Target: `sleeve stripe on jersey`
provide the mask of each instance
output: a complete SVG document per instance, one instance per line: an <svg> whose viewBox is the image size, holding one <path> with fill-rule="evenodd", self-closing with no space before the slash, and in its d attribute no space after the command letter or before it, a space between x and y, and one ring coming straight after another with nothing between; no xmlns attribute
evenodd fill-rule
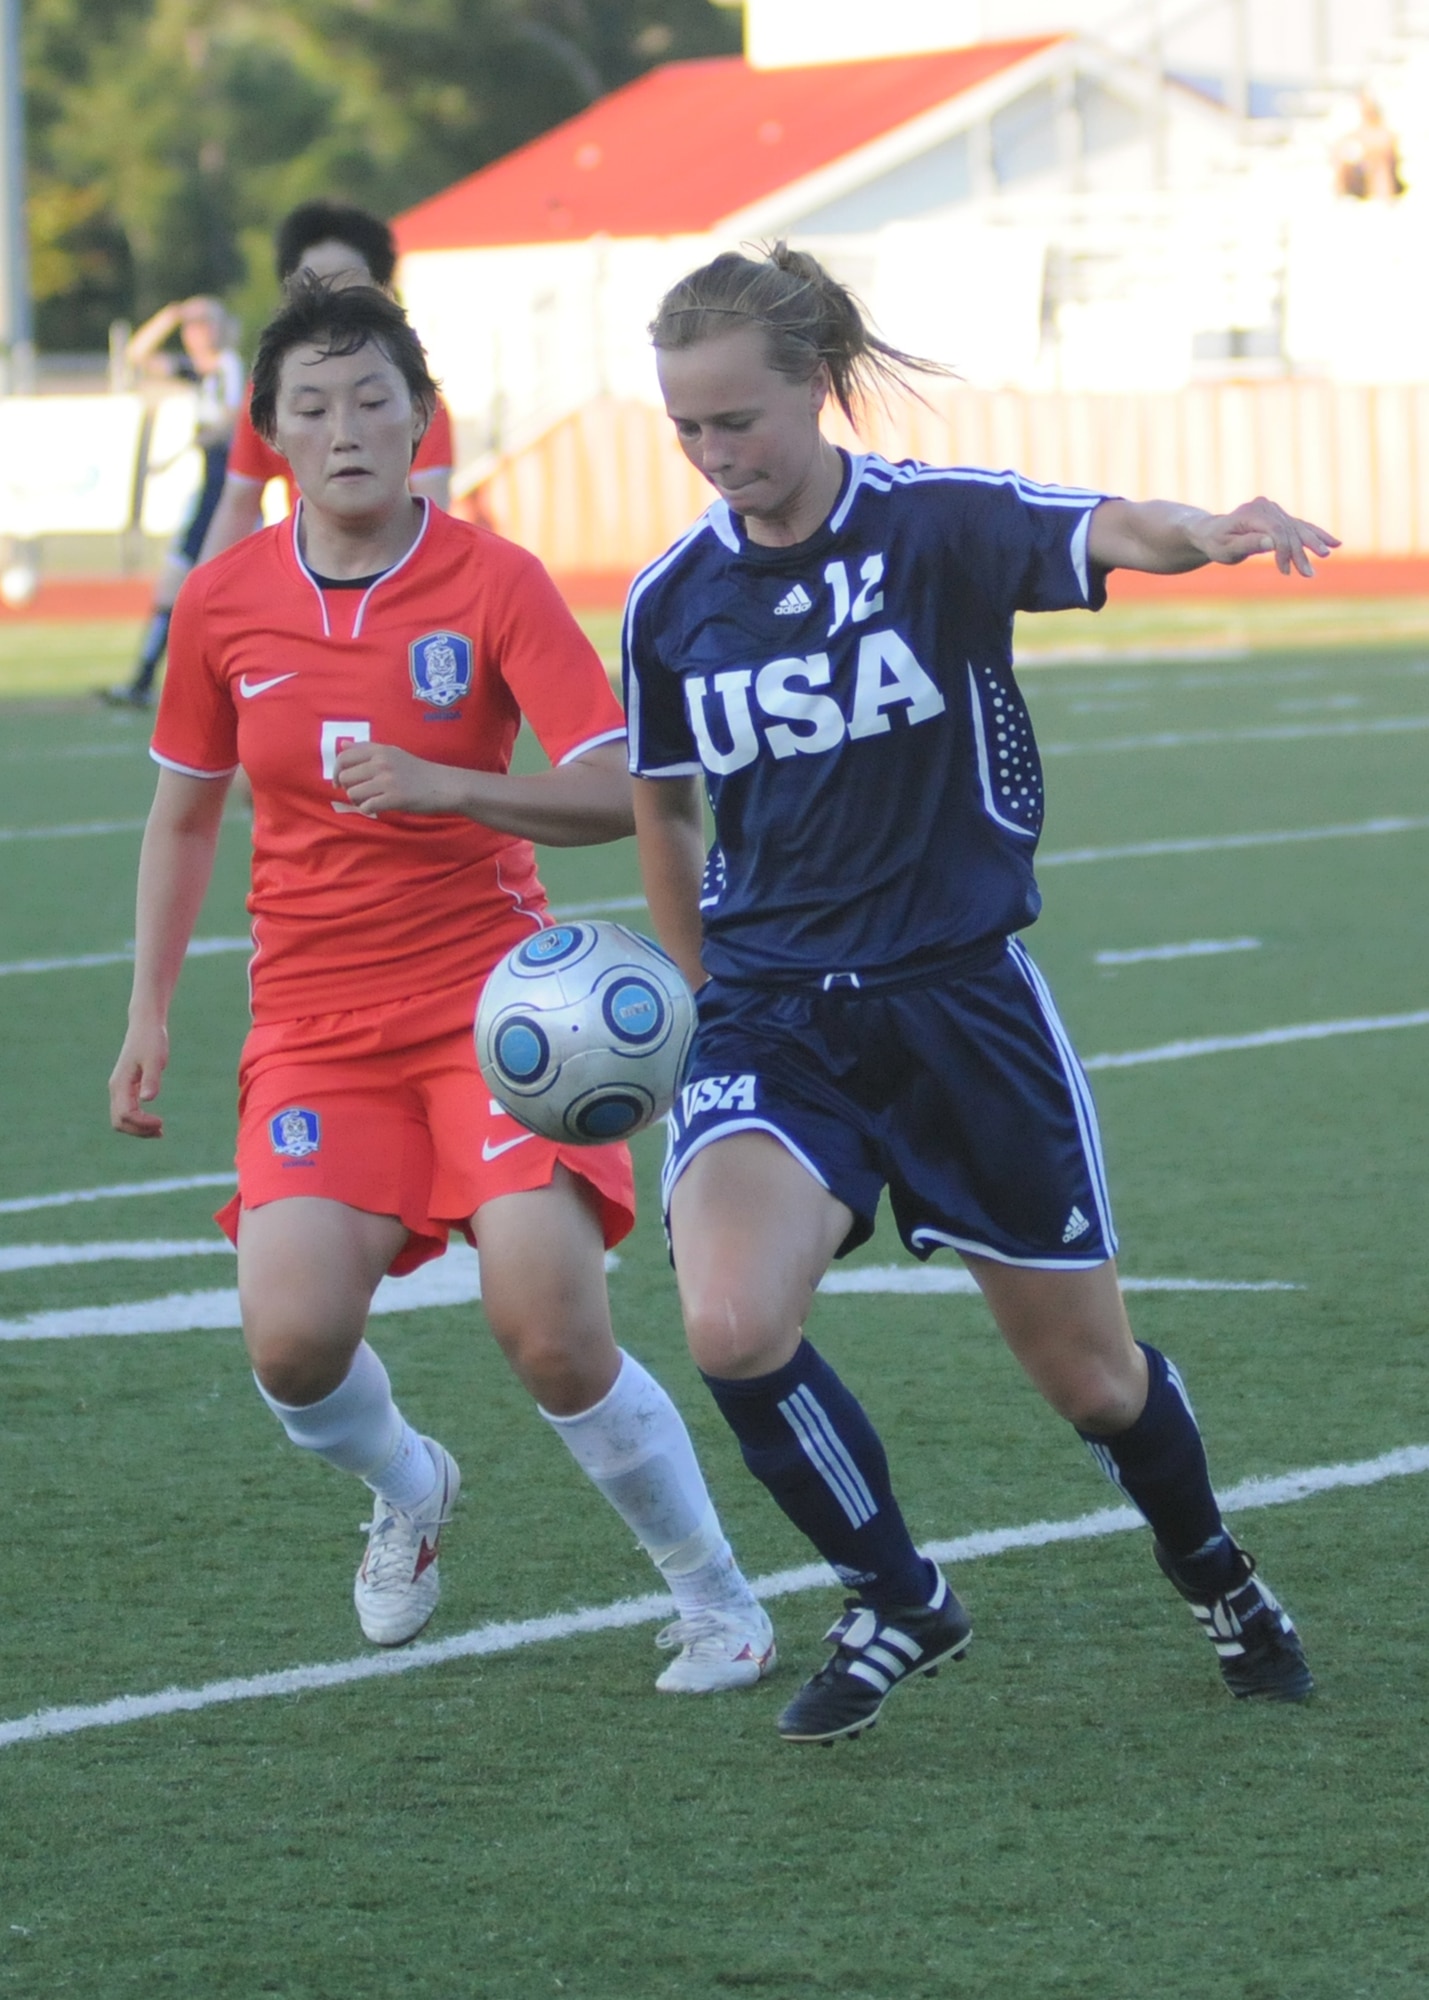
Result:
<svg viewBox="0 0 1429 2000"><path fill-rule="evenodd" d="M1095 489L1039 484L1014 471L993 472L975 468L920 468L899 472L898 477L907 483L949 482L1012 487L1024 501L1030 504L1069 508L1086 506L1088 502L1098 503L1106 496Z"/></svg>
<svg viewBox="0 0 1429 2000"><path fill-rule="evenodd" d="M873 454L854 457L848 490L829 521L835 533L844 527L858 492L865 487L880 493L890 492L895 485L948 482L1012 487L1025 502L1036 505L1071 508L1107 497L1095 489L1036 482L1013 470L998 471L969 467L934 467L918 461L906 461L895 465Z"/></svg>
<svg viewBox="0 0 1429 2000"><path fill-rule="evenodd" d="M622 726L601 733L579 744L565 753L559 760L557 768L569 764L601 745L613 742L623 742L626 738L626 729Z"/></svg>
<svg viewBox="0 0 1429 2000"><path fill-rule="evenodd" d="M651 780L680 778L703 775L703 767L697 762L647 768L635 774Z"/></svg>
<svg viewBox="0 0 1429 2000"><path fill-rule="evenodd" d="M232 776L240 768L237 764L217 770L200 769L188 766L166 757L151 746L149 752L151 759L164 768L181 775L204 780L216 780Z"/></svg>

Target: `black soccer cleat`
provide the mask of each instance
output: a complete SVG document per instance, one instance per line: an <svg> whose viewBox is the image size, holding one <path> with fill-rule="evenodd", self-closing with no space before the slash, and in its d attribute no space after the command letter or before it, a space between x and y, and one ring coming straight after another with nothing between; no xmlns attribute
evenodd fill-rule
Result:
<svg viewBox="0 0 1429 2000"><path fill-rule="evenodd" d="M918 1675L934 1675L942 1662L962 1658L971 1640L971 1624L963 1607L940 1573L932 1603L881 1614L857 1598L846 1599L846 1611L825 1636L836 1645L832 1657L804 1684L782 1712L777 1727L784 1741L829 1744L841 1738L853 1738L876 1723L885 1701L894 1689Z"/></svg>
<svg viewBox="0 0 1429 2000"><path fill-rule="evenodd" d="M1158 1544L1153 1544L1155 1557L1163 1573L1187 1602L1215 1648L1225 1686L1234 1697L1299 1702L1309 1697L1315 1686L1296 1627L1270 1590L1256 1575L1254 1557L1233 1543L1235 1557L1242 1570L1241 1581L1224 1593L1209 1595L1182 1582L1168 1553Z"/></svg>

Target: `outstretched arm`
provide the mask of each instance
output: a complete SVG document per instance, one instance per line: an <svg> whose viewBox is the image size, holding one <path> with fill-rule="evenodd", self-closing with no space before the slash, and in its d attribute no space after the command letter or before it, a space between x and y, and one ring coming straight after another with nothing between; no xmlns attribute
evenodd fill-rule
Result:
<svg viewBox="0 0 1429 2000"><path fill-rule="evenodd" d="M1219 516L1181 502L1111 500L1100 503L1092 513L1087 552L1092 563L1104 570L1123 568L1163 574L1183 573L1211 563L1235 565L1258 553L1273 553L1278 570L1287 577L1293 568L1306 577L1314 576L1309 554L1324 557L1340 544L1336 538L1312 523L1292 517L1275 502L1259 497Z"/></svg>
<svg viewBox="0 0 1429 2000"><path fill-rule="evenodd" d="M125 358L131 367L144 367L157 356L164 343L182 322L183 307L181 302L170 302L160 308L129 336L125 349Z"/></svg>
<svg viewBox="0 0 1429 2000"><path fill-rule="evenodd" d="M634 779L635 818L642 878L657 936L693 988L698 989L708 978L701 961L702 926L699 903L705 860L705 839L702 786L698 778Z"/></svg>
<svg viewBox="0 0 1429 2000"><path fill-rule="evenodd" d="M162 769L141 848L136 911L136 955L127 1034L109 1081L110 1117L115 1130L144 1139L162 1136L162 1118L141 1108L157 1096L168 1057L167 1019L169 1006L212 871L228 781L198 779Z"/></svg>
<svg viewBox="0 0 1429 2000"><path fill-rule="evenodd" d="M501 774L430 762L390 745L364 743L347 745L336 759L336 777L353 803L369 818L388 812L468 817L494 829L550 846L597 845L629 836L634 830L624 744L611 741L548 771L525 775Z"/></svg>

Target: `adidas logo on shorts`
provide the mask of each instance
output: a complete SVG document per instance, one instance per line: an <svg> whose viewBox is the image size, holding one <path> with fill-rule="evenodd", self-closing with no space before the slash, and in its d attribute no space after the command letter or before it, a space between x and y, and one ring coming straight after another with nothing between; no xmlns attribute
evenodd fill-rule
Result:
<svg viewBox="0 0 1429 2000"><path fill-rule="evenodd" d="M1070 1213L1062 1234L1063 1243L1068 1244L1076 1240L1087 1232L1091 1226L1089 1221L1082 1213L1078 1207L1074 1206Z"/></svg>
<svg viewBox="0 0 1429 2000"><path fill-rule="evenodd" d="M774 615L794 615L806 612L813 608L811 599L801 584L795 584L774 608Z"/></svg>

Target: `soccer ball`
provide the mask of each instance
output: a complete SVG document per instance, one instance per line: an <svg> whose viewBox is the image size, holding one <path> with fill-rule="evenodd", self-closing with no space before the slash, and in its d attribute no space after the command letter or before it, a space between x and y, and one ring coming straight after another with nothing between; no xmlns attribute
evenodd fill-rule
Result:
<svg viewBox="0 0 1429 2000"><path fill-rule="evenodd" d="M592 1146L624 1139L663 1115L672 1104L695 1027L694 997L673 961L650 940L613 922L565 922L540 931L509 952L491 972L482 994L475 1025L476 1052L485 1080L507 1113L531 1130L561 1143Z"/></svg>

